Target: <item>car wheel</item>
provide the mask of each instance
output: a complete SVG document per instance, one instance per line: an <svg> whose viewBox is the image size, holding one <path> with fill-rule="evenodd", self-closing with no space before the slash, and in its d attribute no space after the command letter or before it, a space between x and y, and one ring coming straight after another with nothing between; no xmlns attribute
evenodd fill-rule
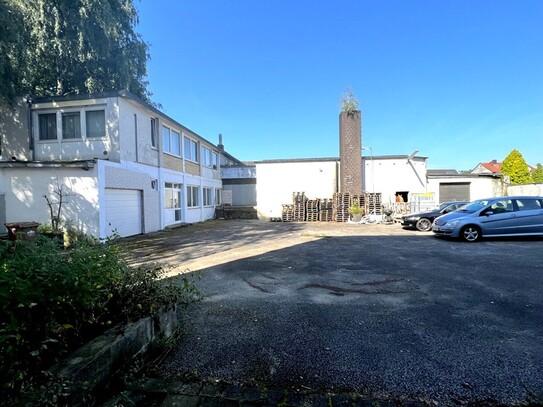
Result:
<svg viewBox="0 0 543 407"><path fill-rule="evenodd" d="M430 231L432 226L432 222L428 219L426 218L422 218L417 221L416 226L417 230L422 231Z"/></svg>
<svg viewBox="0 0 543 407"><path fill-rule="evenodd" d="M482 235L480 228L476 226L470 225L463 227L460 233L460 237L463 241L470 242L476 242L480 240Z"/></svg>

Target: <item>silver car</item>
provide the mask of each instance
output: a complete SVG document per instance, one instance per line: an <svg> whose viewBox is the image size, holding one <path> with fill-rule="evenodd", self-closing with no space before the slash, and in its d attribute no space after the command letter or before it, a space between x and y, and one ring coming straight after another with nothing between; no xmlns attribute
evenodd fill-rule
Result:
<svg viewBox="0 0 543 407"><path fill-rule="evenodd" d="M479 240L483 237L514 236L532 236L543 235L543 197L535 196L512 196L508 197L498 197L478 200L474 201L454 212L437 217L433 222L432 230L436 236L444 236L458 238L468 242L474 242Z"/></svg>

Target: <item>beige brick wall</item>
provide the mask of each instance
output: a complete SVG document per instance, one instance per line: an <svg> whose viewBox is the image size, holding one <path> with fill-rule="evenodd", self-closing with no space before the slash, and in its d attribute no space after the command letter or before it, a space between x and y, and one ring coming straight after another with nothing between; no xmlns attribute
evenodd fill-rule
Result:
<svg viewBox="0 0 543 407"><path fill-rule="evenodd" d="M177 157L167 154L163 154L163 167L169 169L182 172L183 170L183 162L182 158Z"/></svg>

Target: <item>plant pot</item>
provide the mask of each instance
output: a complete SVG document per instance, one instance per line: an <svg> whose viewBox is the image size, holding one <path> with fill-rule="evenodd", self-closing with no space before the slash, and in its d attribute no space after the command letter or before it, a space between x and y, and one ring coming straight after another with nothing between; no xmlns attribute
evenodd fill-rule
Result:
<svg viewBox="0 0 543 407"><path fill-rule="evenodd" d="M359 214L352 214L351 216L351 220L354 222L360 222L362 218L363 215L361 213Z"/></svg>

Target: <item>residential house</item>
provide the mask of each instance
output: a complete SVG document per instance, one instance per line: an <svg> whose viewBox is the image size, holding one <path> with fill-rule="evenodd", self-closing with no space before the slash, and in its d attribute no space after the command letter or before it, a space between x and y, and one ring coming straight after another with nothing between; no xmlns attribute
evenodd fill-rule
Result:
<svg viewBox="0 0 543 407"><path fill-rule="evenodd" d="M59 186L63 191L62 221L79 231L97 237L104 238L115 233L126 236L157 231L169 226L206 220L214 217L215 205L220 203L222 186L220 168L221 152L220 148L157 109L128 92L122 91L113 93L19 100L14 107L2 109L0 124L1 155L0 162L0 223L31 221L48 223L50 218L44 195L57 205Z"/></svg>

